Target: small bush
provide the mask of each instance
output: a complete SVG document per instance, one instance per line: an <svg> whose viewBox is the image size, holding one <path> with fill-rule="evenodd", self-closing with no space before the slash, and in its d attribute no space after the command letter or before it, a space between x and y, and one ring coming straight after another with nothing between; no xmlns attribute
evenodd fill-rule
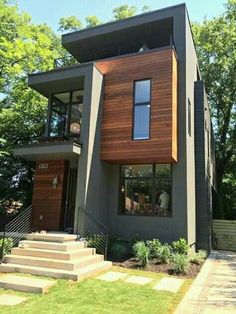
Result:
<svg viewBox="0 0 236 314"><path fill-rule="evenodd" d="M92 236L87 236L86 238L87 246L92 248L96 248L96 252L101 254L105 253L103 251L105 241L105 237L100 235L90 235Z"/></svg>
<svg viewBox="0 0 236 314"><path fill-rule="evenodd" d="M110 252L113 257L117 258L121 258L125 256L126 254L127 256L127 248L124 243L120 241L115 241L117 242L114 242L110 248Z"/></svg>
<svg viewBox="0 0 236 314"><path fill-rule="evenodd" d="M160 250L161 246L162 247L161 243L158 239L155 239L147 241L147 245L150 251L150 258L159 258Z"/></svg>
<svg viewBox="0 0 236 314"><path fill-rule="evenodd" d="M180 274L186 274L187 271L189 266L189 259L187 255L185 254L173 254L172 257L172 268L175 273Z"/></svg>
<svg viewBox="0 0 236 314"><path fill-rule="evenodd" d="M199 250L199 251L190 255L190 262L195 264L199 265L203 264L207 256L207 252L203 250Z"/></svg>
<svg viewBox="0 0 236 314"><path fill-rule="evenodd" d="M172 242L171 246L172 246L174 253L179 254L183 254L187 255L188 253L189 247L187 242L184 238L180 238L179 240Z"/></svg>
<svg viewBox="0 0 236 314"><path fill-rule="evenodd" d="M148 247L146 245L144 241L139 241L133 245L133 248L135 256L143 266L146 266L149 262L150 255L150 251Z"/></svg>
<svg viewBox="0 0 236 314"><path fill-rule="evenodd" d="M13 246L13 239L8 237L9 238L5 238L4 243L3 255L9 254L10 253ZM3 239L0 239L0 249L1 251Z"/></svg>
<svg viewBox="0 0 236 314"><path fill-rule="evenodd" d="M158 258L161 263L165 264L169 263L170 260L172 255L171 247L167 244L162 245L159 249L159 251Z"/></svg>

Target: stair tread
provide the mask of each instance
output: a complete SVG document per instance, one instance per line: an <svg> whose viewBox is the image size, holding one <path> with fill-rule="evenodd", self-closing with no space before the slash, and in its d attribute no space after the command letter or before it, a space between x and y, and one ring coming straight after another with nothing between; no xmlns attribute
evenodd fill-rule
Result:
<svg viewBox="0 0 236 314"><path fill-rule="evenodd" d="M35 286L39 287L43 287L53 285L57 282L54 280L50 280L42 279L31 277L22 276L16 275L8 274L0 277L0 284L3 283L5 283L17 285L31 286L35 287Z"/></svg>
<svg viewBox="0 0 236 314"><path fill-rule="evenodd" d="M4 263L0 264L0 270L1 272L1 268L10 268L8 267L16 268L20 268L28 270L37 270L55 273L68 274L79 275L87 272L88 271L98 268L103 265L111 265L111 262L107 261L100 261L95 264L83 267L81 269L72 271L70 270L64 270L52 268L41 267L37 266L25 265L21 265L13 263Z"/></svg>
<svg viewBox="0 0 236 314"><path fill-rule="evenodd" d="M12 249L17 250L15 249L25 251L39 252L52 253L64 255L70 255L75 253L87 251L91 250L93 249L88 247L84 248L77 248L70 251L65 251L53 250L47 249L31 248L25 248L17 247ZM13 256L9 254L8 256ZM24 256L23 254L22 256Z"/></svg>
<svg viewBox="0 0 236 314"><path fill-rule="evenodd" d="M76 260L71 261L55 259L49 258L37 257L38 262L39 261L52 262L71 264L73 264L76 262L78 263L84 261L89 260L87 261L92 260L98 256L103 256L99 254L96 254L92 255L78 257ZM10 255L5 255L6 260L7 259L10 258L18 259L35 260L36 258L36 257L32 256L20 255L8 254Z"/></svg>
<svg viewBox="0 0 236 314"><path fill-rule="evenodd" d="M48 245L49 244L60 247L61 246L75 246L76 244L87 243L84 241L75 241L59 242L54 242L46 241L48 242L43 241L27 240L21 240L20 243L31 244L44 244Z"/></svg>

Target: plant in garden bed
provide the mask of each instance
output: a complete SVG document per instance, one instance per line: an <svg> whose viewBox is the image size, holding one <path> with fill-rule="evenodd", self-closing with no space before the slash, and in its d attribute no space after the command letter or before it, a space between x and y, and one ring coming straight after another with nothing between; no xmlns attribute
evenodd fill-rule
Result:
<svg viewBox="0 0 236 314"><path fill-rule="evenodd" d="M138 259L142 266L144 266L148 265L150 257L150 250L148 246L146 245L144 241L140 241L136 243L135 243L133 247L134 253L136 258Z"/></svg>
<svg viewBox="0 0 236 314"><path fill-rule="evenodd" d="M10 253L11 250L13 246L13 239L9 237L7 238L5 238L4 242L3 255L5 255L9 253ZM0 239L0 250L1 250L3 242L3 239Z"/></svg>
<svg viewBox="0 0 236 314"><path fill-rule="evenodd" d="M199 250L198 252L190 254L189 258L190 262L195 264L199 265L203 264L207 256L207 252L203 250Z"/></svg>
<svg viewBox="0 0 236 314"><path fill-rule="evenodd" d="M150 251L150 258L159 258L160 250L161 246L162 246L161 242L157 239L152 239L154 240L150 240L146 242L148 247Z"/></svg>
<svg viewBox="0 0 236 314"><path fill-rule="evenodd" d="M172 255L172 269L174 273L181 274L186 274L190 264L188 256L185 254L180 254L176 253Z"/></svg>
<svg viewBox="0 0 236 314"><path fill-rule="evenodd" d="M115 258L122 258L128 255L128 250L127 243L126 243L119 238L116 237L111 235L109 238L108 245L108 251L109 255L110 255Z"/></svg>
<svg viewBox="0 0 236 314"><path fill-rule="evenodd" d="M173 250L173 252L179 254L183 254L187 255L189 250L189 246L187 242L184 238L180 238L179 240L175 241L172 242L171 246Z"/></svg>

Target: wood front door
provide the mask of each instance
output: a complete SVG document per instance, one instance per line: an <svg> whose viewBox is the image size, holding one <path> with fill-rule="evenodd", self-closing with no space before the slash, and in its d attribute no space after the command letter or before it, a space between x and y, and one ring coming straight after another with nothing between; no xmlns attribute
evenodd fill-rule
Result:
<svg viewBox="0 0 236 314"><path fill-rule="evenodd" d="M68 177L67 189L66 206L65 212L64 227L65 230L72 229L73 229L74 225L75 206L76 200L77 177L78 170L79 169L73 168L69 170Z"/></svg>
<svg viewBox="0 0 236 314"><path fill-rule="evenodd" d="M56 231L63 230L63 221L66 190L66 184L68 169L68 161L64 160L46 160L42 161L36 161L35 179L33 193L32 205L33 209L32 226L32 230L35 231L45 230L48 231Z"/></svg>

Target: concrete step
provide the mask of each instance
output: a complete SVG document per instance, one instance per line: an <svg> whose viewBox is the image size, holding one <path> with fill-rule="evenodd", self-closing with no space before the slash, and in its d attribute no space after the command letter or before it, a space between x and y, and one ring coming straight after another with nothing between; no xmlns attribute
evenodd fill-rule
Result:
<svg viewBox="0 0 236 314"><path fill-rule="evenodd" d="M27 240L40 241L50 242L54 242L61 243L69 241L73 241L77 240L77 235L70 234L56 233L31 233L33 234L28 234L26 237Z"/></svg>
<svg viewBox="0 0 236 314"><path fill-rule="evenodd" d="M19 247L27 248L31 248L40 249L60 251L67 252L72 251L76 249L81 249L86 247L86 242L78 241L70 241L63 243L48 242L42 241L35 241L27 240L23 240L19 242Z"/></svg>
<svg viewBox="0 0 236 314"><path fill-rule="evenodd" d="M76 249L72 251L66 252L39 249L31 248L26 248L28 249L22 248L14 248L11 250L11 254L15 255L26 256L37 257L53 259L65 260L72 261L77 258L84 256L94 255L95 253L95 249L91 248Z"/></svg>
<svg viewBox="0 0 236 314"><path fill-rule="evenodd" d="M0 288L25 292L36 293L46 293L49 289L51 287L56 284L56 280L48 280L29 277L19 276L9 274L0 277Z"/></svg>
<svg viewBox="0 0 236 314"><path fill-rule="evenodd" d="M29 256L24 256L16 255L10 254L12 255L6 255L4 259L4 262L9 263L32 266L48 268L52 268L64 270L68 270L72 271L89 265L95 263L102 261L103 261L103 255L96 254L94 255L81 257L73 261L56 260L56 259L43 258L39 257L37 258Z"/></svg>
<svg viewBox="0 0 236 314"><path fill-rule="evenodd" d="M95 264L84 267L79 270L75 271L58 270L58 269L38 267L32 266L15 264L11 263L4 264L4 263L0 264L0 272L5 273L22 273L41 276L45 276L53 278L62 279L68 279L76 281L80 281L91 276L99 274L99 273L104 271L110 269L112 265L112 263L108 261L103 261Z"/></svg>

